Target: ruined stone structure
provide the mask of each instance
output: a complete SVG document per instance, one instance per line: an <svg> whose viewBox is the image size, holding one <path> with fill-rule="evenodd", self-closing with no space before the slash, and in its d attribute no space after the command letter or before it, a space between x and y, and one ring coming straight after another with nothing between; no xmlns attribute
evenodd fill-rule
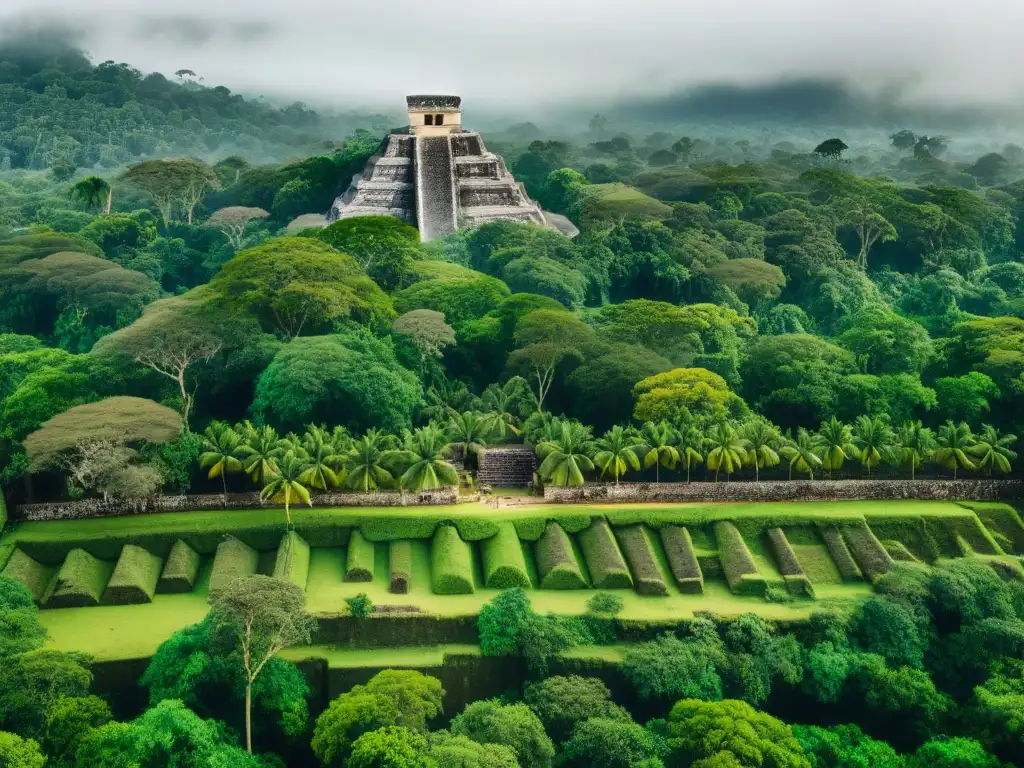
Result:
<svg viewBox="0 0 1024 768"><path fill-rule="evenodd" d="M516 447L491 447L482 451L479 457L479 466L477 478L480 484L495 487L527 487L531 482L537 465L534 451L531 447L518 446Z"/></svg>
<svg viewBox="0 0 1024 768"><path fill-rule="evenodd" d="M390 215L417 225L423 241L442 237L460 228L469 228L494 220L523 221L554 228L572 236L578 232L566 218L546 213L528 196L524 187L513 178L501 157L486 150L480 133L462 130L460 97L454 96L416 95L407 97L409 127L386 137L377 153L370 158L363 172L355 177L347 191L335 201L327 216L328 223L344 218L369 215Z"/></svg>

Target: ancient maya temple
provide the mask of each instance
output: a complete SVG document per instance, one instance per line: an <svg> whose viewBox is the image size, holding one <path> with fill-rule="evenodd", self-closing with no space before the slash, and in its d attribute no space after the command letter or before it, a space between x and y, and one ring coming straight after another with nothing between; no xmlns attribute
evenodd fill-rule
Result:
<svg viewBox="0 0 1024 768"><path fill-rule="evenodd" d="M487 151L479 133L463 130L461 122L461 97L431 94L407 96L409 126L386 137L377 154L371 157L362 174L355 176L348 190L336 200L327 216L328 223L344 218L368 215L388 215L403 219L417 226L424 241L442 237L460 228L469 228L494 220L533 222L573 236L579 231L564 217L542 211L509 172L500 156Z"/></svg>

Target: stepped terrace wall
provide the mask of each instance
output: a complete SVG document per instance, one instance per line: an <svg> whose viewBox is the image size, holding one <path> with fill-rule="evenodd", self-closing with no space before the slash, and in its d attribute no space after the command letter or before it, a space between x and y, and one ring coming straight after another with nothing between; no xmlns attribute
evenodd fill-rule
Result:
<svg viewBox="0 0 1024 768"><path fill-rule="evenodd" d="M251 509L263 506L284 508L280 504L260 504L258 491L228 494L226 501L223 494L199 494L176 496L162 496L148 500L128 501L92 499L51 503L22 505L17 508L16 519L27 521L63 520L133 515L164 512ZM458 488L450 487L423 492L375 491L364 493L348 493L332 492L312 495L315 507L376 507L439 506L456 504L458 500Z"/></svg>
<svg viewBox="0 0 1024 768"><path fill-rule="evenodd" d="M688 502L770 502L793 501L884 500L914 499L919 500L958 501L963 500L992 501L1024 498L1024 481L1014 480L961 479L954 480L843 480L736 482L660 483L587 484L580 488L550 487L544 488L544 501L550 503Z"/></svg>

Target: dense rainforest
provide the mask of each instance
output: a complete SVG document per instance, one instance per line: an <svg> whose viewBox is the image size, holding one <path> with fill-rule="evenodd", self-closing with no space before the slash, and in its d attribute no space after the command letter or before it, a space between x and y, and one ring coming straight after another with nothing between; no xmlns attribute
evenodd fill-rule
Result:
<svg viewBox="0 0 1024 768"><path fill-rule="evenodd" d="M0 57L0 481L11 502L257 487L273 499L307 500L311 489L435 486L459 480L447 459L491 442L524 442L539 448L541 483L578 484L585 478L727 476L991 475L1011 472L1024 416L1024 150L1013 144L968 160L955 155L956 139L894 127L863 147L824 133L802 146L750 127L746 138L614 125L598 115L569 139L520 124L488 140L535 199L580 227L575 239L530 225L500 221L425 244L406 222L377 216L313 225L381 143L383 125L341 125L298 106L281 110L228 92L66 53ZM525 686L450 712L438 679L411 670L387 670L335 698L318 718L308 713L306 679L278 650L310 643L313 631L297 586L257 575L213 596L210 616L166 640L141 676L151 707L132 719L92 692L89 659L42 648L45 632L29 591L0 576L0 764L14 766L277 766L281 765L680 768L1001 768L1024 754L1024 591L979 561L966 559L929 568L895 567L852 615L818 611L798 633L749 613L727 624L695 619L687 631L633 644L622 662L622 689L559 667L563 650L612 642L619 597L598 593L583 617L540 616L522 589L505 590L478 617L481 653L520 659L530 678ZM356 597L348 610L363 619L372 607Z"/></svg>

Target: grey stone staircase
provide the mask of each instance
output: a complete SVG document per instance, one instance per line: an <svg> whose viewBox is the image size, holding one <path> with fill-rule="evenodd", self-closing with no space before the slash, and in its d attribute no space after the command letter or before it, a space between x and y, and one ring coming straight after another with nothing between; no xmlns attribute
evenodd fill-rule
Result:
<svg viewBox="0 0 1024 768"><path fill-rule="evenodd" d="M480 453L477 477L478 484L490 485L492 487L526 487L531 483L536 467L536 458L532 448L521 446L488 448Z"/></svg>

